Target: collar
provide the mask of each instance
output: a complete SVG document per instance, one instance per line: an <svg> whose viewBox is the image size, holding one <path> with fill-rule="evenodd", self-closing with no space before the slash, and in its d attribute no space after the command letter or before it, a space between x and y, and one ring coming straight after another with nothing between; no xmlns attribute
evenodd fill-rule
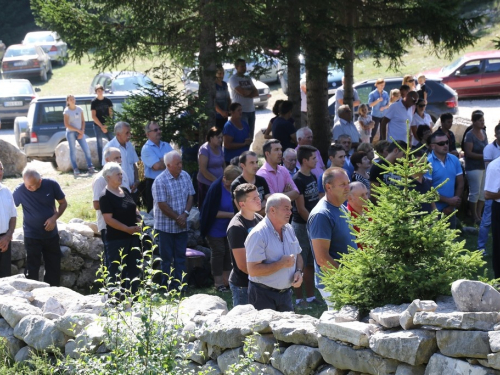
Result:
<svg viewBox="0 0 500 375"><path fill-rule="evenodd" d="M180 175L181 177L183 171L181 171L181 172L177 178L173 178L175 177L170 173L168 169L164 169L166 170L162 173L165 173L165 177L168 179L175 179L175 180L179 178L180 178Z"/></svg>
<svg viewBox="0 0 500 375"><path fill-rule="evenodd" d="M280 165L277 165L276 171L266 160L263 166L265 170L271 172L278 173Z"/></svg>
<svg viewBox="0 0 500 375"><path fill-rule="evenodd" d="M448 152L447 154L444 161L443 161L436 156L433 150L430 155L430 157L431 157L437 161L441 162L442 164L446 164L446 163L449 159L450 154Z"/></svg>
<svg viewBox="0 0 500 375"><path fill-rule="evenodd" d="M161 148L162 144L162 142L160 139L160 144L157 146L155 143L148 139L146 142L146 145L150 146L155 147Z"/></svg>
<svg viewBox="0 0 500 375"><path fill-rule="evenodd" d="M343 119L339 117L340 123L340 125L351 125L355 126L354 125L352 121L348 121Z"/></svg>
<svg viewBox="0 0 500 375"><path fill-rule="evenodd" d="M358 215L358 213L351 207L349 203L347 205L347 209L351 214L352 216L356 218Z"/></svg>
<svg viewBox="0 0 500 375"><path fill-rule="evenodd" d="M282 233L282 235L279 234L274 227L274 226L268 216L266 215L264 219L265 221L266 219L266 225L270 227L275 235L281 240L282 237L284 242L284 240L286 231L287 231L287 224L283 225L282 229L281 227Z"/></svg>

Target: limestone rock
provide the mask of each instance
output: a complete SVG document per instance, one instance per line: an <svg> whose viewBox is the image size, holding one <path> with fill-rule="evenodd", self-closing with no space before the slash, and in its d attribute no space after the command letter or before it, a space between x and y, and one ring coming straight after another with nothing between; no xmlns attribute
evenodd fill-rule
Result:
<svg viewBox="0 0 500 375"><path fill-rule="evenodd" d="M370 318L377 322L379 324L387 328L392 328L400 326L400 317L403 312L409 307L409 304L402 304L398 306L394 305L388 305L381 307L376 308L371 310L369 314Z"/></svg>
<svg viewBox="0 0 500 375"><path fill-rule="evenodd" d="M66 343L64 352L66 356L69 356L70 358L77 359L79 358L79 352L75 349L77 349L77 346L76 342L72 339L71 339Z"/></svg>
<svg viewBox="0 0 500 375"><path fill-rule="evenodd" d="M28 346L25 346L19 350L16 354L14 358L15 362L19 363L27 361L32 358L35 353L36 355L36 351L32 348Z"/></svg>
<svg viewBox="0 0 500 375"><path fill-rule="evenodd" d="M5 346L10 356L14 357L16 354L25 344L20 340L14 336L14 329L9 325L5 319L0 319L0 337L4 339Z"/></svg>
<svg viewBox="0 0 500 375"><path fill-rule="evenodd" d="M22 291L31 292L35 290L35 289L46 288L50 287L49 283L42 282L35 280L19 278L18 279L14 279L10 281L10 285L14 287L16 289Z"/></svg>
<svg viewBox="0 0 500 375"><path fill-rule="evenodd" d="M208 375L222 375L222 373L219 367L215 361L211 360L210 360L203 366L202 367L202 373Z"/></svg>
<svg viewBox="0 0 500 375"><path fill-rule="evenodd" d="M220 347L216 345L212 345L208 343L207 346L208 351L208 355L211 359L216 360L217 360L218 356L222 354L223 353L223 349Z"/></svg>
<svg viewBox="0 0 500 375"><path fill-rule="evenodd" d="M59 303L59 301L52 297L48 298L44 305L43 310L43 316L49 319L56 319L63 315L64 315L65 311L64 307Z"/></svg>
<svg viewBox="0 0 500 375"><path fill-rule="evenodd" d="M81 257L76 255L71 254L67 254L62 256L61 263L61 271L78 271L83 267L84 261Z"/></svg>
<svg viewBox="0 0 500 375"><path fill-rule="evenodd" d="M470 312L496 312L500 311L500 293L493 287L485 283L479 281L465 280L458 280L454 282L453 281L451 289L452 295L459 311Z"/></svg>
<svg viewBox="0 0 500 375"><path fill-rule="evenodd" d="M87 238L88 239L93 239L94 237L94 231L88 226L82 223L71 223L71 222L66 225L67 230L69 230L74 233L77 233Z"/></svg>
<svg viewBox="0 0 500 375"><path fill-rule="evenodd" d="M500 314L492 312L452 312L448 313L416 312L413 320L414 324L423 325L435 326L447 329L478 330L488 331L492 330L496 323L500 322Z"/></svg>
<svg viewBox="0 0 500 375"><path fill-rule="evenodd" d="M350 322L359 320L359 309L353 306L346 305L339 310L328 310L323 313L320 318L320 322L324 323L328 322L335 323Z"/></svg>
<svg viewBox="0 0 500 375"><path fill-rule="evenodd" d="M81 269L80 273L77 278L76 283L77 288L86 289L93 285L96 279L96 274L100 266L100 261L95 261L87 260L85 263L85 268Z"/></svg>
<svg viewBox="0 0 500 375"><path fill-rule="evenodd" d="M14 336L23 341L30 346L37 350L52 352L56 348L62 349L66 342L66 338L62 332L58 330L52 321L38 315L29 315L20 320L14 329Z"/></svg>
<svg viewBox="0 0 500 375"><path fill-rule="evenodd" d="M226 317L238 316L242 314L245 314L249 312L256 311L256 309L250 304L246 304L248 305L238 305L234 307L227 313Z"/></svg>
<svg viewBox="0 0 500 375"><path fill-rule="evenodd" d="M447 374L460 375L498 375L499 372L479 366L472 365L465 361L453 358L447 357L439 353L435 353L431 358L427 366L425 371L425 375L443 375Z"/></svg>
<svg viewBox="0 0 500 375"><path fill-rule="evenodd" d="M51 287L47 288L36 289L32 292L35 298L33 302L33 305L42 309L49 298L52 298L56 300L67 310L68 306L84 296L70 289L63 287Z"/></svg>
<svg viewBox="0 0 500 375"><path fill-rule="evenodd" d="M313 347L317 347L317 342L319 335L317 329L316 330L317 319L304 315L302 319L283 319L271 321L270 326L276 339L286 342L301 345L307 345Z"/></svg>
<svg viewBox="0 0 500 375"><path fill-rule="evenodd" d="M400 325L405 329L411 329L415 327L413 322L413 318L416 312L422 311L433 312L438 308L437 304L433 301L422 301L416 298L410 305L400 316Z"/></svg>
<svg viewBox="0 0 500 375"><path fill-rule="evenodd" d="M208 354L207 346L205 342L201 342L199 339L195 341L187 344L185 348L186 353L184 357L185 359L189 359L203 366L207 361L209 359Z"/></svg>
<svg viewBox="0 0 500 375"><path fill-rule="evenodd" d="M344 370L336 369L336 368L330 365L324 365L317 369L316 375L346 375L348 371Z"/></svg>
<svg viewBox="0 0 500 375"><path fill-rule="evenodd" d="M492 352L500 352L500 331L490 331L489 333L488 331L489 343L490 347Z"/></svg>
<svg viewBox="0 0 500 375"><path fill-rule="evenodd" d="M490 367L495 369L500 370L500 353L492 353L487 355L487 360L480 359L478 360L479 364L484 365L482 366Z"/></svg>
<svg viewBox="0 0 500 375"><path fill-rule="evenodd" d="M328 321L323 321L323 314L317 326L318 333L333 340L338 340L350 343L356 346L368 347L370 336L377 330L377 326L371 324L355 321L336 323Z"/></svg>
<svg viewBox="0 0 500 375"><path fill-rule="evenodd" d="M413 366L406 364L403 363L399 365L395 374L396 375L424 375L426 366L425 365Z"/></svg>
<svg viewBox="0 0 500 375"><path fill-rule="evenodd" d="M55 150L55 154L57 166L57 170L64 172L69 172L73 170L70 160L69 155L69 146L67 140L58 144ZM99 166L99 160L97 150L96 138L86 138L87 144L90 150L92 163L95 167ZM78 142L75 142L76 148L76 160L78 168L82 170L87 170L87 165L85 157L83 152ZM107 139L103 138L103 146L108 143Z"/></svg>
<svg viewBox="0 0 500 375"><path fill-rule="evenodd" d="M100 232L99 232L97 224L95 222L91 222L85 221L82 223L84 224L90 228L94 233L94 235L99 235L100 237Z"/></svg>
<svg viewBox="0 0 500 375"><path fill-rule="evenodd" d="M14 238L11 242L11 261L15 261L24 259L27 257L27 253L24 244L24 240L14 240Z"/></svg>
<svg viewBox="0 0 500 375"><path fill-rule="evenodd" d="M0 139L0 160L2 161L4 169L4 177L16 177L21 176L23 170L27 164L27 158L25 154L18 148L12 144L4 140Z"/></svg>
<svg viewBox="0 0 500 375"><path fill-rule="evenodd" d="M194 319L198 315L204 316L212 314L221 315L225 315L228 311L226 302L220 297L201 294L197 294L184 299L179 306L179 316L182 322L186 323Z"/></svg>
<svg viewBox="0 0 500 375"><path fill-rule="evenodd" d="M103 327L103 323L98 321L94 321L84 328L80 333L76 335L75 339L76 345L77 350L91 352L95 352L99 346L103 343L106 336L106 333Z"/></svg>
<svg viewBox="0 0 500 375"><path fill-rule="evenodd" d="M490 348L488 334L487 332L477 331L442 330L436 333L437 344L441 353L446 356L453 357L480 358L487 358L487 356L490 352Z"/></svg>
<svg viewBox="0 0 500 375"><path fill-rule="evenodd" d="M370 341L370 348L376 353L384 357L393 359L407 363L413 366L427 363L432 355L437 349L435 333L430 331L420 330L407 330L409 331L389 332L378 332L371 336Z"/></svg>
<svg viewBox="0 0 500 375"><path fill-rule="evenodd" d="M73 288L77 279L77 275L73 272L62 271L61 274L60 282L60 286L68 288Z"/></svg>
<svg viewBox="0 0 500 375"><path fill-rule="evenodd" d="M395 372L397 368L398 362L392 359L388 359L381 357L368 349L356 350L348 346L339 343L322 336L319 337L319 350L325 361L338 369L358 371L364 373L375 374L387 374Z"/></svg>
<svg viewBox="0 0 500 375"><path fill-rule="evenodd" d="M247 357L251 357L254 361L266 364L269 362L272 353L275 345L277 341L272 334L265 334L263 335L255 335L250 337L250 340L252 340L252 344L244 348L244 352Z"/></svg>
<svg viewBox="0 0 500 375"><path fill-rule="evenodd" d="M93 314L83 313L71 313L65 315L54 321L55 326L63 333L70 337L76 337L87 326L92 323L96 320L97 316Z"/></svg>
<svg viewBox="0 0 500 375"><path fill-rule="evenodd" d="M323 363L323 359L318 349L307 346L299 345L292 345L286 349L282 355L275 361L273 361L273 366L285 374L290 375L312 375L317 368Z"/></svg>
<svg viewBox="0 0 500 375"><path fill-rule="evenodd" d="M15 291L11 293L10 296L17 297L24 299L30 303L34 301L34 296L31 292L27 292L18 290L13 290Z"/></svg>
<svg viewBox="0 0 500 375"><path fill-rule="evenodd" d="M19 303L20 299L14 298L8 300L3 300L0 309L0 313L4 319L8 322L10 326L14 328L24 317L31 315L41 315L43 314L41 309L29 304L26 302Z"/></svg>
<svg viewBox="0 0 500 375"><path fill-rule="evenodd" d="M240 356L243 356L243 350L242 346L237 348L227 350L217 357L217 363L220 369L223 373L227 373L231 366L235 365L242 360L241 359Z"/></svg>
<svg viewBox="0 0 500 375"><path fill-rule="evenodd" d="M14 287L7 283L2 283L4 284L0 284L0 295L9 295L16 291L16 290Z"/></svg>
<svg viewBox="0 0 500 375"><path fill-rule="evenodd" d="M270 365L267 365L256 362L255 362L250 365L250 367L245 368L244 371L250 375L282 375L284 374Z"/></svg>

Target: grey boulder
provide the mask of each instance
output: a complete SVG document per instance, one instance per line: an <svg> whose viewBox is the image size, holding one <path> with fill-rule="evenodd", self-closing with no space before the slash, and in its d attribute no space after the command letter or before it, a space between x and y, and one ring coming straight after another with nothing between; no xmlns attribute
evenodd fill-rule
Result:
<svg viewBox="0 0 500 375"><path fill-rule="evenodd" d="M489 285L480 281L464 280L458 280L452 283L451 292L456 305L460 311L469 312L500 312L500 294L496 289Z"/></svg>

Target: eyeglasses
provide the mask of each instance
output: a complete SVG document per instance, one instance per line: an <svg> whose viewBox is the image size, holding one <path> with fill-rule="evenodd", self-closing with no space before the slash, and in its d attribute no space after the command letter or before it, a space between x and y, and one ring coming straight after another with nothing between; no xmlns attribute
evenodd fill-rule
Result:
<svg viewBox="0 0 500 375"><path fill-rule="evenodd" d="M449 141L443 141L441 142L440 142L432 143L439 146L444 146L449 144Z"/></svg>
<svg viewBox="0 0 500 375"><path fill-rule="evenodd" d="M156 129L152 129L147 132L161 132L161 129L159 128L154 128Z"/></svg>

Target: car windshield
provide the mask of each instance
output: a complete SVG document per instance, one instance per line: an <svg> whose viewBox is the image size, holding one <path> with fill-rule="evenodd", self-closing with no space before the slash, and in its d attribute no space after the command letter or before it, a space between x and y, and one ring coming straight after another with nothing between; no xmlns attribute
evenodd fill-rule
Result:
<svg viewBox="0 0 500 375"><path fill-rule="evenodd" d="M34 93L32 88L30 84L19 82L8 82L0 81L0 96L4 96L27 95L33 95Z"/></svg>
<svg viewBox="0 0 500 375"><path fill-rule="evenodd" d="M448 74L452 72L461 65L464 59L465 58L461 57L453 62L449 65L445 67L442 68L442 72Z"/></svg>
<svg viewBox="0 0 500 375"><path fill-rule="evenodd" d="M28 34L26 38L26 42L29 43L38 43L49 42L53 42L55 41L54 37L50 34L43 34L38 33L34 34Z"/></svg>
<svg viewBox="0 0 500 375"><path fill-rule="evenodd" d="M9 47L5 53L5 57L17 57L29 55L36 55L36 51L34 47L29 47L21 46L17 47Z"/></svg>
<svg viewBox="0 0 500 375"><path fill-rule="evenodd" d="M137 90L142 87L146 87L151 88L151 80L147 76L141 75L136 75L132 76L127 76L117 77L112 83L112 92L121 91L128 91Z"/></svg>

